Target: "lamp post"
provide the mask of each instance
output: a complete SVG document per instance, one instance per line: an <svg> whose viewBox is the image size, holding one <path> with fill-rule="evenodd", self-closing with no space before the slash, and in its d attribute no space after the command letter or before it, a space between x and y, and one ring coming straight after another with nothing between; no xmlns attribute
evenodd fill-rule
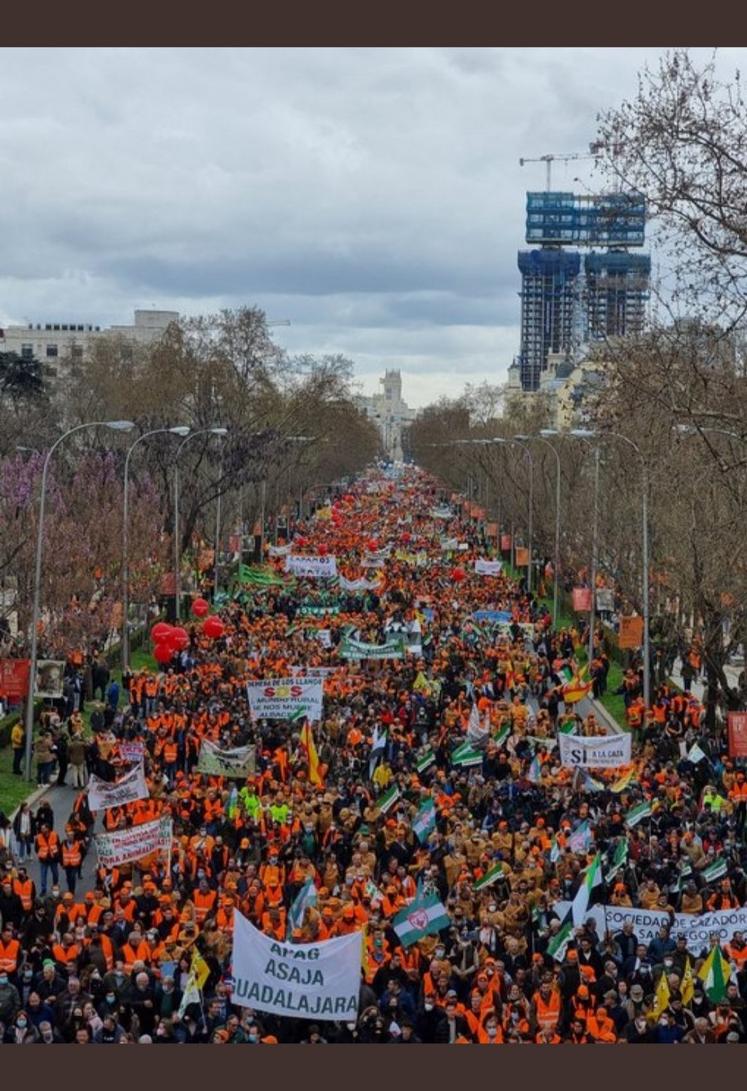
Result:
<svg viewBox="0 0 747 1091"><path fill-rule="evenodd" d="M129 560L128 556L129 544L129 469L131 457L136 447L143 441L152 436L162 434L170 434L183 437L190 433L189 426L177 426L172 428L162 428L149 431L138 437L129 447L126 454L124 466L123 509L123 535L122 539L123 551L122 583L123 610L121 644L122 671L125 672L129 666Z"/></svg>
<svg viewBox="0 0 747 1091"><path fill-rule="evenodd" d="M557 450L547 437L557 435L557 429L541 429L538 435L529 438L534 438L546 445L552 452L556 461L555 534L554 557L553 623L553 627L557 629L558 607L558 590L560 571L560 521L561 499L561 460Z"/></svg>
<svg viewBox="0 0 747 1091"><path fill-rule="evenodd" d="M641 468L642 518L642 595L643 615L644 701L647 712L650 708L650 654L649 559L648 494L648 468L643 454L639 446L625 435L615 432L598 433L583 429L576 429L571 433L585 439L596 436L615 438L625 443L634 450L639 459ZM598 460L596 470L598 474ZM592 598L594 601L594 588Z"/></svg>
<svg viewBox="0 0 747 1091"><path fill-rule="evenodd" d="M522 435L517 435L507 439L500 438L493 441L519 445L525 452L529 462L528 518L528 550L529 554L528 561L527 589L530 594L532 590L533 550L533 459L531 451L526 441L529 437Z"/></svg>
<svg viewBox="0 0 747 1091"><path fill-rule="evenodd" d="M224 427L213 427L192 432L183 439L176 452L174 463L174 558L175 568L174 572L175 580L175 617L178 622L181 616L180 597L180 583L181 555L179 535L179 487L178 462L181 452L186 444L198 436L207 434L225 436L228 430Z"/></svg>
<svg viewBox="0 0 747 1091"><path fill-rule="evenodd" d="M38 649L38 631L40 610L43 539L46 493L48 470L51 458L56 449L70 436L85 429L100 427L107 427L116 431L130 431L134 426L133 421L123 420L82 423L63 433L48 450L43 464L39 508L39 517L37 534L31 628L31 643L29 677L25 726L25 778L31 781L34 698Z"/></svg>
<svg viewBox="0 0 747 1091"><path fill-rule="evenodd" d="M587 658L590 671L594 655L594 633L596 621L596 588L598 557L599 471L600 461L600 449L598 444L593 446L594 456L594 479L593 502L592 541L592 550L590 572L591 598L589 632L587 650ZM568 435L587 442L596 434L590 430L579 428L570 431Z"/></svg>

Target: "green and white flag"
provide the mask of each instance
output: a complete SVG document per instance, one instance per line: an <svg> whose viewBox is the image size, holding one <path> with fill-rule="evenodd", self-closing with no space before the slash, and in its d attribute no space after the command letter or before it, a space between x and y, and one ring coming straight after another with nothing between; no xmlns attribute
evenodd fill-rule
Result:
<svg viewBox="0 0 747 1091"><path fill-rule="evenodd" d="M483 761L483 756L479 751L475 750L469 742L465 741L451 754L451 764L462 767L481 765Z"/></svg>
<svg viewBox="0 0 747 1091"><path fill-rule="evenodd" d="M369 897L373 906L382 902L384 896L374 882L370 879L367 879L365 887L365 895Z"/></svg>
<svg viewBox="0 0 747 1091"><path fill-rule="evenodd" d="M499 861L490 868L483 877L473 884L474 891L478 892L490 886L502 876L504 872L504 865Z"/></svg>
<svg viewBox="0 0 747 1091"><path fill-rule="evenodd" d="M651 816L652 812L651 804L647 801L642 802L628 811L624 818L626 825L631 829L642 820Z"/></svg>
<svg viewBox="0 0 747 1091"><path fill-rule="evenodd" d="M393 918L393 927L403 946L410 947L428 935L438 932L451 925L451 918L436 893L425 894L419 889L414 900Z"/></svg>
<svg viewBox="0 0 747 1091"><path fill-rule="evenodd" d="M727 875L728 871L727 861L722 858L718 858L711 864L702 871L702 876L706 883L715 881Z"/></svg>
<svg viewBox="0 0 747 1091"><path fill-rule="evenodd" d="M714 946L697 975L703 983L704 990L711 1003L718 1003L726 996L726 992L731 976L731 966L724 958L719 946Z"/></svg>
<svg viewBox="0 0 747 1091"><path fill-rule="evenodd" d="M707 756L697 743L694 743L687 755L687 760L695 764L707 758Z"/></svg>
<svg viewBox="0 0 747 1091"><path fill-rule="evenodd" d="M535 755L529 767L527 774L527 778L531 783L536 784L540 783L541 779L541 765L539 755Z"/></svg>
<svg viewBox="0 0 747 1091"><path fill-rule="evenodd" d="M570 909L563 920L560 928L556 935L551 939L548 945L547 952L555 961L562 962L565 957L566 951L569 944L573 937L573 923Z"/></svg>
<svg viewBox="0 0 747 1091"><path fill-rule="evenodd" d="M549 857L550 863L555 863L559 859L561 854L556 835L553 835Z"/></svg>
<svg viewBox="0 0 747 1091"><path fill-rule="evenodd" d="M417 760L415 764L416 771L420 773L424 772L428 767L435 763L436 758L432 750L429 749L426 753Z"/></svg>
<svg viewBox="0 0 747 1091"><path fill-rule="evenodd" d="M429 798L422 805L413 819L412 827L421 844L424 844L430 834L436 828L436 814L434 800Z"/></svg>
<svg viewBox="0 0 747 1091"><path fill-rule="evenodd" d="M387 792L378 799L378 808L381 814L386 814L401 796L399 787L395 785Z"/></svg>
<svg viewBox="0 0 747 1091"><path fill-rule="evenodd" d="M302 928L305 915L306 908L317 904L317 893L313 878L310 877L306 880L291 906L288 915L286 937L290 940L293 930Z"/></svg>
<svg viewBox="0 0 747 1091"><path fill-rule="evenodd" d="M592 890L602 882L601 865L601 856L597 853L585 873L582 881L572 903L571 910L574 927L581 927L584 922L590 899Z"/></svg>
<svg viewBox="0 0 747 1091"><path fill-rule="evenodd" d="M606 876L606 881L610 882L626 864L628 857L628 841L624 838L620 838L617 844L610 869Z"/></svg>
<svg viewBox="0 0 747 1091"><path fill-rule="evenodd" d="M511 730L510 725L505 724L494 737L494 741L495 745L500 746L504 745L510 736Z"/></svg>
<svg viewBox="0 0 747 1091"><path fill-rule="evenodd" d="M387 728L377 726L374 729L369 760L369 779L372 779L375 770L378 763L385 753L387 738Z"/></svg>

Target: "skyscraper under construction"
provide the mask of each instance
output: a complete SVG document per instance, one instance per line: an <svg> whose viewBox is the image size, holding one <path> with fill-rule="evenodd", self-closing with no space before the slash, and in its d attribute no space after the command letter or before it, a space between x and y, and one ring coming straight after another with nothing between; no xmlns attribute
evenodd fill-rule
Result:
<svg viewBox="0 0 747 1091"><path fill-rule="evenodd" d="M645 201L639 194L617 193L595 196L549 191L527 193L526 242L538 244L538 249L518 252L518 265L522 276L521 299L521 344L518 362L521 386L524 391L538 391L542 372L547 368L548 354L559 355L571 360L582 343L641 332L644 323L650 273L650 256L629 254L628 248L644 245ZM575 247L605 247L586 255L582 268L581 255Z"/></svg>

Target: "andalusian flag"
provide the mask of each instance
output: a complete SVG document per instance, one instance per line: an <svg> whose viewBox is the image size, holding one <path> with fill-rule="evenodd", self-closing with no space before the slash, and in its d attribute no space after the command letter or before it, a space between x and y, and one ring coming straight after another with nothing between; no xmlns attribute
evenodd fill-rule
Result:
<svg viewBox="0 0 747 1091"><path fill-rule="evenodd" d="M625 823L631 828L644 819L650 817L652 813L651 803L647 801L642 802L628 811L624 817Z"/></svg>
<svg viewBox="0 0 747 1091"><path fill-rule="evenodd" d="M386 814L400 797L400 788L395 784L391 789L379 798L378 803L378 808L381 814Z"/></svg>
<svg viewBox="0 0 747 1091"><path fill-rule="evenodd" d="M313 785L318 786L322 786L322 779L319 770L319 760L312 733L309 723L306 720L300 734L300 743L304 747L307 757L309 782Z"/></svg>
<svg viewBox="0 0 747 1091"><path fill-rule="evenodd" d="M313 878L309 877L303 885L291 906L288 914L287 929L287 940L291 937L293 930L302 928L307 907L317 905L317 893Z"/></svg>
<svg viewBox="0 0 747 1091"><path fill-rule="evenodd" d="M617 779L610 787L611 792L618 794L625 790L635 779L636 773L635 765L633 767Z"/></svg>
<svg viewBox="0 0 747 1091"><path fill-rule="evenodd" d="M723 858L719 858L702 871L702 876L706 883L710 883L719 879L727 875L728 871L728 864Z"/></svg>
<svg viewBox="0 0 747 1091"><path fill-rule="evenodd" d="M479 751L475 750L469 741L465 741L451 754L451 764L458 766L465 767L481 765L483 761L483 756Z"/></svg>
<svg viewBox="0 0 747 1091"><path fill-rule="evenodd" d="M612 880L625 865L627 861L629 848L627 839L621 837L617 843L610 870L606 876L606 881L611 882Z"/></svg>
<svg viewBox="0 0 747 1091"><path fill-rule="evenodd" d="M572 852L576 853L587 851L591 844L592 836L588 820L584 820L573 830L569 838L569 846Z"/></svg>
<svg viewBox="0 0 747 1091"><path fill-rule="evenodd" d="M426 842L430 833L436 828L436 818L435 805L432 798L428 798L422 805L413 819L412 828L422 845Z"/></svg>
<svg viewBox="0 0 747 1091"><path fill-rule="evenodd" d="M536 784L540 783L541 779L541 763L538 755L535 755L529 767L527 774L527 778L531 783Z"/></svg>
<svg viewBox="0 0 747 1091"><path fill-rule="evenodd" d="M374 882L370 879L367 879L364 890L365 896L369 897L371 901L372 907L382 902L384 896Z"/></svg>
<svg viewBox="0 0 747 1091"><path fill-rule="evenodd" d="M555 863L560 858L561 852L556 836L553 834L549 856L550 863Z"/></svg>
<svg viewBox="0 0 747 1091"><path fill-rule="evenodd" d="M731 976L731 967L724 957L718 944L711 951L697 975L702 981L708 999L713 1003L719 1003L726 995L726 989Z"/></svg>
<svg viewBox="0 0 747 1091"><path fill-rule="evenodd" d="M490 886L502 876L504 872L504 864L500 861L495 864L478 880L473 885L474 890L478 892Z"/></svg>
<svg viewBox="0 0 747 1091"><path fill-rule="evenodd" d="M506 724L500 729L494 737L494 741L497 746L501 746L504 745L508 738L511 730L510 725Z"/></svg>
<svg viewBox="0 0 747 1091"><path fill-rule="evenodd" d="M655 1020L659 1018L662 1013L667 1010L670 1004L671 996L666 973L662 972L658 982L655 994L654 1003L650 1017Z"/></svg>
<svg viewBox="0 0 747 1091"><path fill-rule="evenodd" d="M560 929L548 944L547 952L555 961L562 962L564 958L568 946L573 937L573 923L570 909L562 922Z"/></svg>
<svg viewBox="0 0 747 1091"><path fill-rule="evenodd" d="M593 792L597 792L606 790L606 786L601 782L595 778L586 770L580 769L583 778L582 787L584 791Z"/></svg>
<svg viewBox="0 0 747 1091"><path fill-rule="evenodd" d="M560 733L569 734L573 734L576 724L574 718L570 717L559 723L558 730Z"/></svg>
<svg viewBox="0 0 747 1091"><path fill-rule="evenodd" d="M432 750L430 749L416 761L415 766L417 772L420 773L424 772L429 766L435 763L435 756Z"/></svg>
<svg viewBox="0 0 747 1091"><path fill-rule="evenodd" d="M411 946L430 934L436 933L451 925L451 918L436 893L425 894L419 889L414 900L393 918L392 925L404 948Z"/></svg>
<svg viewBox="0 0 747 1091"><path fill-rule="evenodd" d="M271 567L259 567L257 566L251 567L241 563L239 568L238 581L242 584L249 584L259 586L270 586L285 585L286 581L281 577Z"/></svg>
<svg viewBox="0 0 747 1091"><path fill-rule="evenodd" d="M563 687L562 696L565 703L575 703L585 698L592 689L592 682L582 680L582 676L586 671L586 666L568 682Z"/></svg>
<svg viewBox="0 0 747 1091"><path fill-rule="evenodd" d="M601 865L601 856L597 852L591 863L586 870L584 877L574 898L571 908L573 923L575 927L581 927L585 919L592 891L598 885L602 882Z"/></svg>

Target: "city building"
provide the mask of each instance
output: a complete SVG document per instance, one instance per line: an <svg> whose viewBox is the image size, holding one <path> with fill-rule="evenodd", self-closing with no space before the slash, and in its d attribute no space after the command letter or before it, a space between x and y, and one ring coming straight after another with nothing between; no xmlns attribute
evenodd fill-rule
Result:
<svg viewBox="0 0 747 1091"><path fill-rule="evenodd" d="M356 404L379 428L386 457L395 461L403 461L402 433L404 427L415 419L416 413L402 400L402 382L400 370L387 370L383 378L379 380L383 388L382 392L371 396L359 395L355 400Z"/></svg>
<svg viewBox="0 0 747 1091"><path fill-rule="evenodd" d="M119 335L138 344L147 345L161 337L171 323L179 320L178 312L157 310L135 310L133 325L118 325L103 328L97 325L78 323L30 323L18 326L13 325L0 329L0 352L15 353L23 359L36 359L53 367L64 367L66 362L83 358L95 340L105 336Z"/></svg>
<svg viewBox="0 0 747 1091"><path fill-rule="evenodd" d="M640 334L643 330L649 293L650 256L629 254L629 248L644 245L646 205L641 195L621 192L595 196L549 191L527 193L526 241L540 248L518 253L518 267L521 274L521 338L519 355L509 375L509 382L528 392L540 391L551 358L568 374L584 355L585 346L612 337ZM577 247L605 247L587 254L583 263Z"/></svg>

